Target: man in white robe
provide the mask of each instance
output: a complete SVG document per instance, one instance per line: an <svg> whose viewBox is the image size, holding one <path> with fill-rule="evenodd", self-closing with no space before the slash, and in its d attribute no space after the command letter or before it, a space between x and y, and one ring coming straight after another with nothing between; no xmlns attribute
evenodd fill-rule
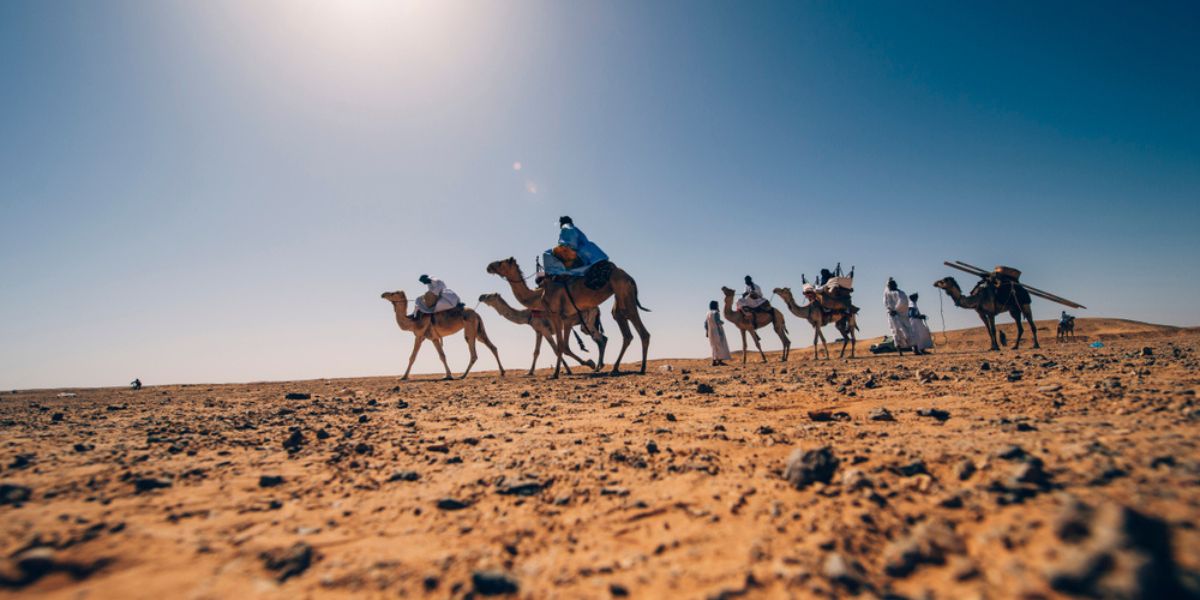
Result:
<svg viewBox="0 0 1200 600"><path fill-rule="evenodd" d="M746 285L745 291L737 302L737 306L738 310L753 311L767 302L767 299L763 296L761 287L754 283L751 276L747 275L744 280Z"/></svg>
<svg viewBox="0 0 1200 600"><path fill-rule="evenodd" d="M713 366L723 366L725 360L731 360L731 354L729 350L726 336L723 327L723 322L720 316L719 304L715 301L711 301L709 307L709 313L705 322L705 332L710 344Z"/></svg>
<svg viewBox="0 0 1200 600"><path fill-rule="evenodd" d="M908 313L912 337L911 339L915 354L926 354L926 351L934 347L934 343L929 329L926 322L927 317L921 313L917 305L918 295L919 294L915 293L908 296L910 303Z"/></svg>
<svg viewBox="0 0 1200 600"><path fill-rule="evenodd" d="M446 287L443 281L423 274L419 280L428 286L428 292L416 299L416 308L421 313L429 314L446 311L457 307L461 302L459 296L454 292Z"/></svg>
<svg viewBox="0 0 1200 600"><path fill-rule="evenodd" d="M905 293L899 289L894 279L889 278L886 288L884 298L885 307L888 312L889 324L892 331L895 345L899 353L903 355L904 350L913 348L911 326L908 314L908 299Z"/></svg>

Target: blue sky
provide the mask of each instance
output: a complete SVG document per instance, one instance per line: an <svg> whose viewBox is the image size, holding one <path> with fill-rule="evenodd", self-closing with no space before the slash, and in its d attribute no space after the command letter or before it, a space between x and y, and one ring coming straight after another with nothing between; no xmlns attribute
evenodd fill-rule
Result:
<svg viewBox="0 0 1200 600"><path fill-rule="evenodd" d="M263 1L219 2L5 2L0 13L0 387L119 385L139 376L148 383L211 382L399 374L413 339L396 327L380 291L419 289L418 274L437 274L466 299L508 287L483 271L487 262L512 255L527 265L555 240L557 216L567 213L639 282L655 358L704 355L702 324L706 303L749 272L766 287L799 286L800 276L835 262L857 266L863 337L884 333L881 285L891 275L938 321L934 280L946 274L945 259L1020 266L1030 283L1088 304L1081 315L1200 325L1200 54L1200 10L1195 3L883 3ZM533 334L480 309L509 369L527 368ZM947 327L977 325L974 314L947 306ZM465 344L458 338L446 344L455 371L465 366ZM807 323L789 321L795 342L812 339ZM420 372L439 368L431 348L417 361ZM1037 300L1034 316L1052 318L1060 307Z"/></svg>

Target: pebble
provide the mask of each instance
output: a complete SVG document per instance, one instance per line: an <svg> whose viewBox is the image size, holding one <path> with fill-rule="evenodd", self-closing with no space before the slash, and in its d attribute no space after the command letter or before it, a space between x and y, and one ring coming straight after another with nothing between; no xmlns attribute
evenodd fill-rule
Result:
<svg viewBox="0 0 1200 600"><path fill-rule="evenodd" d="M31 488L21 485L9 483L0 483L0 505L15 504L19 504L27 501L31 498L32 492Z"/></svg>
<svg viewBox="0 0 1200 600"><path fill-rule="evenodd" d="M137 492L140 493L150 491L156 489L167 488L172 486L171 480L163 478L138 478L133 481Z"/></svg>
<svg viewBox="0 0 1200 600"><path fill-rule="evenodd" d="M868 418L873 421L882 421L891 422L896 420L888 409L883 407L879 407L871 410L868 415Z"/></svg>
<svg viewBox="0 0 1200 600"><path fill-rule="evenodd" d="M304 542L298 542L289 547L273 549L259 554L266 568L274 572L277 580L282 582L307 570L311 564L314 552L312 547Z"/></svg>
<svg viewBox="0 0 1200 600"><path fill-rule="evenodd" d="M933 418L943 422L950 418L950 412L941 409L931 408L924 408L917 411L918 416Z"/></svg>
<svg viewBox="0 0 1200 600"><path fill-rule="evenodd" d="M815 482L828 483L832 478L839 464L839 460L834 454L830 446L823 446L806 451L797 448L788 458L783 477L797 489L803 489Z"/></svg>
<svg viewBox="0 0 1200 600"><path fill-rule="evenodd" d="M510 576L504 573L496 571L477 571L472 574L472 584L474 593L484 596L489 596L511 594L516 594L519 590L519 586L516 580Z"/></svg>
<svg viewBox="0 0 1200 600"><path fill-rule="evenodd" d="M845 587L852 593L856 593L864 582L864 573L862 567L858 563L848 560L839 553L834 552L828 554L823 564L822 571L824 577L834 584Z"/></svg>
<svg viewBox="0 0 1200 600"><path fill-rule="evenodd" d="M449 511L465 509L472 505L470 501L464 501L448 497L437 500L436 507L441 510L445 510Z"/></svg>
<svg viewBox="0 0 1200 600"><path fill-rule="evenodd" d="M715 392L714 388L710 385L705 383L699 383L697 387L697 392L701 394L711 394Z"/></svg>
<svg viewBox="0 0 1200 600"><path fill-rule="evenodd" d="M275 487L284 484L284 477L277 475L261 475L258 483L259 487L264 488Z"/></svg>
<svg viewBox="0 0 1200 600"><path fill-rule="evenodd" d="M390 482L396 482L400 481L411 482L418 481L420 477L419 473L412 471L400 471L391 475L387 481Z"/></svg>
<svg viewBox="0 0 1200 600"><path fill-rule="evenodd" d="M305 437L299 429L294 429L284 441L282 445L289 453L293 453L299 451L303 444L306 442Z"/></svg>
<svg viewBox="0 0 1200 600"><path fill-rule="evenodd" d="M285 394L285 399L290 400L307 400L311 398L310 393L293 392Z"/></svg>

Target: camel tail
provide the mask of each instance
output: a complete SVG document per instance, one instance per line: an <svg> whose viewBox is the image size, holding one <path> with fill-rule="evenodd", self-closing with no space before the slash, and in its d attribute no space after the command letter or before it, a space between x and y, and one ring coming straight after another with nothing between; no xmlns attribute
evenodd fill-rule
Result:
<svg viewBox="0 0 1200 600"><path fill-rule="evenodd" d="M635 296L635 303L638 308L643 311L648 312L653 312L649 309L640 304L640 301L636 282L634 282L633 285Z"/></svg>

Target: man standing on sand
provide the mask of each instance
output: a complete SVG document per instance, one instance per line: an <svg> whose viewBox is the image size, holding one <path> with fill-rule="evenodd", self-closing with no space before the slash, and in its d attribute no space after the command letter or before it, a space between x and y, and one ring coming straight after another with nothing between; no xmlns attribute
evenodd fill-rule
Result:
<svg viewBox="0 0 1200 600"><path fill-rule="evenodd" d="M731 354L729 350L725 333L723 327L723 322L720 316L719 305L715 300L710 302L708 315L705 322L705 332L710 344L713 366L724 366L726 360L731 360Z"/></svg>
<svg viewBox="0 0 1200 600"><path fill-rule="evenodd" d="M909 305L907 296L898 286L894 279L889 278L886 285L884 300L885 307L888 312L890 326L893 336L895 347L902 357L904 350L913 348L911 326L908 314Z"/></svg>
<svg viewBox="0 0 1200 600"><path fill-rule="evenodd" d="M914 353L920 355L927 354L927 351L935 346L929 329L926 323L926 315L921 314L917 305L918 295L916 292L908 296L910 303L908 314L911 328Z"/></svg>

